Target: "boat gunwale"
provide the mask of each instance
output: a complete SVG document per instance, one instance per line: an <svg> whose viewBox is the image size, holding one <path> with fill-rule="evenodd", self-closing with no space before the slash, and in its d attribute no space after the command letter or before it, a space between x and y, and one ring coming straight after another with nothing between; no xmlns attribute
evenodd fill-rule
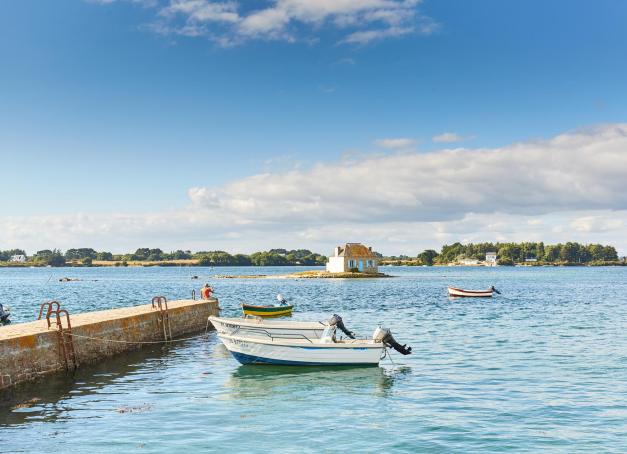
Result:
<svg viewBox="0 0 627 454"><path fill-rule="evenodd" d="M217 323L234 325L235 324L242 326L259 328L260 327L283 329L300 329L323 330L328 324L321 322L290 321L276 320L269 320L264 318L256 319L251 319L232 317L224 317L208 316L210 321L216 320Z"/></svg>
<svg viewBox="0 0 627 454"><path fill-rule="evenodd" d="M381 349L385 347L383 343L375 343L369 339L357 339L348 341L344 340L339 342L327 343L313 342L315 341L319 341L319 339L310 340L292 339L280 339L277 341L258 338L252 338L240 336L235 336L223 333L218 333L218 337L233 340L267 345L288 347L307 348L327 348L362 349L366 348L375 349Z"/></svg>
<svg viewBox="0 0 627 454"><path fill-rule="evenodd" d="M293 311L293 305L279 306L259 306L242 303L241 307L245 312L246 310L253 311L267 312L271 313L274 312Z"/></svg>
<svg viewBox="0 0 627 454"><path fill-rule="evenodd" d="M451 290L466 293L483 294L488 293L492 294L493 290L492 289L482 290L467 290L459 288L453 287L448 287L449 293L450 291Z"/></svg>

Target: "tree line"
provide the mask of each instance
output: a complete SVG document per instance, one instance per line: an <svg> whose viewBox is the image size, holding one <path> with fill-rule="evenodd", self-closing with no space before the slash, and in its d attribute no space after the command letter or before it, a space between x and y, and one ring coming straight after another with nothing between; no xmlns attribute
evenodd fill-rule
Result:
<svg viewBox="0 0 627 454"><path fill-rule="evenodd" d="M582 264L616 262L620 259L614 246L598 244L582 244L575 242L560 243L552 245L546 245L542 242L502 243L492 243L462 244L458 242L450 245L444 245L439 253L432 249L426 250L419 254L416 259L426 265L453 263L465 259L484 261L487 252L497 252L497 262L502 265L511 265L518 263L531 262L553 264Z"/></svg>
<svg viewBox="0 0 627 454"><path fill-rule="evenodd" d="M308 266L323 265L328 261L326 257L306 249L289 250L285 249L272 249L268 251L260 251L249 255L243 254L230 254L224 251L201 251L195 252L178 250L167 253L158 248L138 248L134 253L122 254L114 254L104 251L97 251L91 248L72 248L63 252L59 249L41 250L29 257L24 250L18 249L0 251L0 262L8 262L14 255L22 255L27 256L29 264L39 265L63 266L69 263L74 264L79 263L86 266L91 266L94 261L110 261L124 265L130 262L160 262L164 264L177 265L176 260L195 260L198 265L203 266L290 266L306 265Z"/></svg>

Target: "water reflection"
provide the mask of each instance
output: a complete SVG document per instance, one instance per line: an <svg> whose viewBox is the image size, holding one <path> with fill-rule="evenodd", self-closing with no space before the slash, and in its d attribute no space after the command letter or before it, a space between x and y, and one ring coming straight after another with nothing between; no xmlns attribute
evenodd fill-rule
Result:
<svg viewBox="0 0 627 454"><path fill-rule="evenodd" d="M321 393L328 394L341 393L345 395L352 394L362 394L366 391L371 390L372 394L384 397L390 393L396 380L412 371L409 367L400 368L362 367L349 366L345 367L299 366L241 365L233 372L224 385L230 391L229 398L238 399L251 399L273 395L286 395L306 389L310 393Z"/></svg>
<svg viewBox="0 0 627 454"><path fill-rule="evenodd" d="M0 426L26 424L34 422L53 422L63 418L73 411L71 400L81 396L88 396L102 393L104 388L123 378L136 373L140 369L146 366L146 362L162 361L171 351L173 347L165 346L161 347L155 346L115 356L99 363L90 365L84 364L72 374L56 373L30 383L24 383L9 389L0 391Z"/></svg>

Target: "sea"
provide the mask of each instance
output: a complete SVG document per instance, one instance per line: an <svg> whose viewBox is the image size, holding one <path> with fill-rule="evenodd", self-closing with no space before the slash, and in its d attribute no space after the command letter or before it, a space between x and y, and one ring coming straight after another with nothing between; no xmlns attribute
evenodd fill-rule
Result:
<svg viewBox="0 0 627 454"><path fill-rule="evenodd" d="M174 267L92 268L0 268L0 301L10 306L14 323L34 320L43 301L56 299L73 314L148 303L153 295L164 295L169 299L185 299L206 282L213 286L224 316L239 316L241 303L272 304L280 292L294 305L294 320L325 320L335 313L341 315L348 328L368 338L378 325L389 327L398 341L414 348L410 356L393 353L377 367L340 368L239 365L211 331L205 337L149 347L79 368L73 375L57 374L0 393L0 453L116 453L275 452L284 453L335 452L478 453L490 452L627 453L627 267L381 267L392 279L222 279L215 275L282 274L316 268L293 267L192 268ZM490 299L449 299L447 285L477 290L494 285L502 294ZM62 277L81 279L73 282L59 282Z"/></svg>

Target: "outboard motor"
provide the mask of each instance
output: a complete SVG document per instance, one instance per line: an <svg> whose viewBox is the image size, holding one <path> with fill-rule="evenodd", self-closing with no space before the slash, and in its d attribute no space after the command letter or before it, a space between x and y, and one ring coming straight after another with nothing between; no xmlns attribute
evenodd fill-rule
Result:
<svg viewBox="0 0 627 454"><path fill-rule="evenodd" d="M491 288L491 290L494 292L500 295L501 293L501 292L497 290L493 285Z"/></svg>
<svg viewBox="0 0 627 454"><path fill-rule="evenodd" d="M411 354L412 348L405 345L400 345L394 338L391 333L390 329L386 328L378 327L375 331L373 335L373 340L376 342L382 342L386 346L393 349L402 354L407 355Z"/></svg>
<svg viewBox="0 0 627 454"><path fill-rule="evenodd" d="M10 314L8 306L5 310L1 302L0 304L0 325L6 325L11 323L10 318L9 320Z"/></svg>
<svg viewBox="0 0 627 454"><path fill-rule="evenodd" d="M281 306L284 306L288 304L287 301L281 293L278 293L276 297Z"/></svg>
<svg viewBox="0 0 627 454"><path fill-rule="evenodd" d="M352 332L347 329L344 324L341 317L337 314L334 314L328 322L329 326L336 326L346 335L351 339L355 339L355 333Z"/></svg>

